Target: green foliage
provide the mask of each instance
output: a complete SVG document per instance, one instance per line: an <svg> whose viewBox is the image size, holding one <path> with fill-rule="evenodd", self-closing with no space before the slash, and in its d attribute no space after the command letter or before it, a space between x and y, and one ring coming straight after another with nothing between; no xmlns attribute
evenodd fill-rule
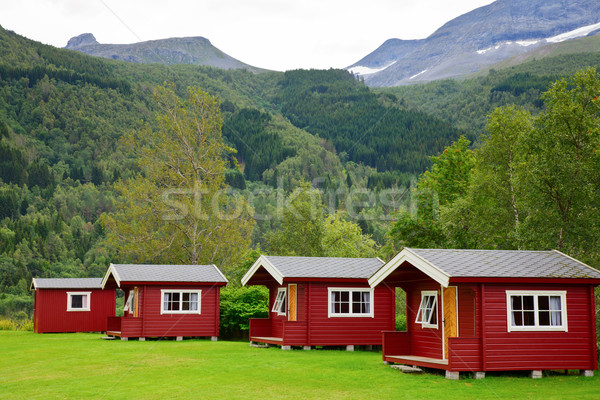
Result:
<svg viewBox="0 0 600 400"><path fill-rule="evenodd" d="M270 232L266 235L269 254L288 256L292 255L314 257L374 257L376 244L368 235L364 235L359 225L349 220L346 220L341 212L326 216L320 192L307 184L303 184L289 195L283 209L279 228Z"/></svg>
<svg viewBox="0 0 600 400"><path fill-rule="evenodd" d="M272 118L269 114L261 112L255 109L244 108L233 114L223 126L224 137L237 149L237 154L238 162L244 166L244 175L246 179L256 181L262 179L263 172L267 169L275 166L284 160L297 154L292 147L284 145L282 139L275 133L266 129Z"/></svg>
<svg viewBox="0 0 600 400"><path fill-rule="evenodd" d="M239 287L229 286L221 289L220 310L220 336L227 339L238 339L247 338L250 318L268 318L268 289L263 286L259 286Z"/></svg>
<svg viewBox="0 0 600 400"><path fill-rule="evenodd" d="M375 167L380 171L393 171L413 173L421 173L429 164L427 156L438 153L442 148L460 135L459 131L448 124L420 112L403 110L393 105L384 105L372 91L355 79L353 75L343 70L315 71L298 70L285 72L284 76L280 83L281 89L276 98L276 102L280 105L283 115L295 125L330 141L338 152L345 152L352 161Z"/></svg>
<svg viewBox="0 0 600 400"><path fill-rule="evenodd" d="M155 130L147 128L126 138L127 144L138 157L138 164L142 173L128 180L119 182L114 186L120 195L116 204L116 212L104 215L102 221L108 232L108 243L125 257L136 262L148 262L204 264L236 262L238 258L249 246L253 224L246 201L239 196L235 197L225 190L226 153L233 151L224 144L221 134L222 122L218 99L197 88L189 88L187 96L183 100L176 96L173 86L156 88L156 98L161 112L157 114L158 126Z"/></svg>

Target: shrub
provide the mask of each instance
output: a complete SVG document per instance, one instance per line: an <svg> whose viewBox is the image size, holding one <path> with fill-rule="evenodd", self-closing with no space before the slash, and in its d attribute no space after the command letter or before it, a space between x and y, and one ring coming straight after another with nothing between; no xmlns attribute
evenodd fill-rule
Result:
<svg viewBox="0 0 600 400"><path fill-rule="evenodd" d="M265 287L259 286L253 286L251 287L226 287L221 290L220 315L220 336L227 339L241 339L247 337L249 326L249 318L264 318L268 317L268 291Z"/></svg>

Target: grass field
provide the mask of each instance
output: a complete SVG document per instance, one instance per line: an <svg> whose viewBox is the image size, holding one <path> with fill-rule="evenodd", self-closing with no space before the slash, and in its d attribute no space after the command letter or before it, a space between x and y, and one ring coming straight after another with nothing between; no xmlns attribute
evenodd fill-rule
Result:
<svg viewBox="0 0 600 400"><path fill-rule="evenodd" d="M586 378L574 374L564 375L556 373L537 380L529 379L526 374L490 374L483 380L463 379L456 381L446 380L442 374L433 372L420 375L404 374L381 364L381 353L361 351L351 352L333 350L283 351L277 348L262 349L252 348L245 342L213 342L205 340L125 342L101 340L101 334L35 334L30 332L0 331L0 399L247 399L295 398L300 399L469 399L527 398L536 399L600 399L600 377Z"/></svg>

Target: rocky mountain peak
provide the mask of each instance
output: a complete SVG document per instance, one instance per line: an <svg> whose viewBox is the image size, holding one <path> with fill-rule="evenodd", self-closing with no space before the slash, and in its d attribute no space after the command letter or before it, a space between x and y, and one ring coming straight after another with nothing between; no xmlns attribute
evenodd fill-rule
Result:
<svg viewBox="0 0 600 400"><path fill-rule="evenodd" d="M66 49L76 49L83 46L91 45L95 45L99 44L96 39L92 33L84 33L70 39L67 44Z"/></svg>

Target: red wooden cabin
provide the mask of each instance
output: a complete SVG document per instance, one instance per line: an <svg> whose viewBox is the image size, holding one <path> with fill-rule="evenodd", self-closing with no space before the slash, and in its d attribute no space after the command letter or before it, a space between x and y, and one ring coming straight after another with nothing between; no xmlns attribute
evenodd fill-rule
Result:
<svg viewBox="0 0 600 400"><path fill-rule="evenodd" d="M368 284L367 279L384 264L376 258L290 257L265 256L261 255L241 280L243 285L265 285L269 290L269 319L250 319L250 342L279 345L286 350L294 346L303 346L306 350L313 346L346 346L350 351L354 345L381 345L381 331L393 329L395 325L394 306L394 293L383 285L373 290Z"/></svg>
<svg viewBox="0 0 600 400"><path fill-rule="evenodd" d="M116 295L115 290L102 290L102 278L33 278L31 288L34 292L34 331L38 333L63 332L97 332L106 331L108 316L115 316L115 309Z"/></svg>
<svg viewBox="0 0 600 400"><path fill-rule="evenodd" d="M383 332L383 360L388 363L406 364L446 370L447 377L457 379L460 371L473 371L476 377L484 377L486 371L532 370L532 377L541 377L541 370L562 369L579 369L589 376L597 367L597 359L594 287L600 283L600 272L557 251L518 251L415 249L405 248L368 280L372 287L400 287L406 291L407 332Z"/></svg>
<svg viewBox="0 0 600 400"><path fill-rule="evenodd" d="M219 334L219 321L220 287L227 285L227 280L215 265L151 265L129 264L111 264L102 282L102 288L107 289L121 288L125 293L124 316L108 318L107 336L121 337L122 341L134 336L144 341L146 337L175 337L179 340L185 337L210 337L215 341Z"/></svg>

